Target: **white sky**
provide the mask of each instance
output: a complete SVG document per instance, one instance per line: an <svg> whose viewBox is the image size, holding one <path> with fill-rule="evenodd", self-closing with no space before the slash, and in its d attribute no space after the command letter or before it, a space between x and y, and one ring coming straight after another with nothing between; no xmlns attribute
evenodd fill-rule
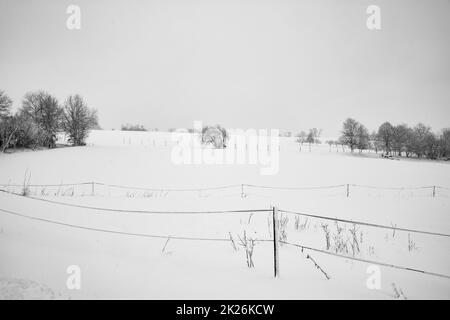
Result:
<svg viewBox="0 0 450 320"><path fill-rule="evenodd" d="M26 91L44 89L52 93L62 102L68 94L78 93L84 96L90 106L98 109L102 128L119 128L122 123L139 123L149 128L189 127L195 119L211 124L219 123L230 128L275 128L299 131L314 127L322 128L324 136L337 136L346 117L354 117L372 130L386 120L396 123L406 122L412 125L420 121L432 126L435 130L450 126L450 2L446 0L312 0L308 1L290 0L70 0L0 0L0 88L12 97L17 109ZM366 9L371 3L381 7L381 31L371 31L366 28ZM81 30L70 31L66 27L66 9L71 3L81 7Z"/></svg>

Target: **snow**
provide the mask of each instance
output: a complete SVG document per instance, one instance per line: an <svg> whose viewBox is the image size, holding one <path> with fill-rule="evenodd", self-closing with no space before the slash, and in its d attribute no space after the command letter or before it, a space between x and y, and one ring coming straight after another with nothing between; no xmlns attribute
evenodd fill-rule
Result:
<svg viewBox="0 0 450 320"><path fill-rule="evenodd" d="M191 211L245 209L269 209L274 205L281 209L450 234L450 189L436 189L436 196L432 198L432 189L383 190L350 186L350 197L346 197L346 184L392 187L442 186L450 187L450 167L447 163L404 159L397 161L382 159L373 153L351 154L327 145L302 146L301 153L293 138L281 138L279 172L275 175L260 175L259 165L245 164L177 165L171 161L171 151L175 145L167 132L148 132L93 131L86 146L37 151L26 151L0 155L0 184L9 184L0 188L20 193L21 187L10 186L23 183L26 173L31 175L30 184L61 184L93 181L106 184L155 188L200 188L211 186L238 185L228 189L174 192L121 189L103 185L94 185L94 196L91 184L78 186L30 187L30 196L79 205L136 210ZM395 299L392 283L409 299L450 299L450 279L380 266L381 272L381 289L369 289L367 285L369 263L360 262L284 245L280 248L280 278L273 279L273 242L257 242L254 251L255 268L247 269L244 249L235 251L229 241L195 241L170 239L164 251L167 238L157 239L99 232L46 223L0 212L0 298L113 299L223 299ZM235 240L245 229L247 234L259 239L270 239L271 212L218 214L188 215L179 214L173 215L109 212L70 207L0 192L0 208L35 217L94 228L177 237L229 238L230 232ZM450 275L450 238L409 233L415 247L408 250L408 233L383 229L359 226L358 234L363 233L360 252L356 257ZM333 237L337 226L331 221L300 217L300 223L307 223L303 231L295 230L295 216L288 213L287 241L326 250L325 237L321 224L327 223ZM241 196L241 184L294 187L344 185L336 188L309 190L279 190L244 187L245 198ZM70 264L81 267L81 290L71 290L65 285L69 275L65 272ZM332 277L328 281L306 256L308 254ZM347 240L353 225L340 223Z"/></svg>

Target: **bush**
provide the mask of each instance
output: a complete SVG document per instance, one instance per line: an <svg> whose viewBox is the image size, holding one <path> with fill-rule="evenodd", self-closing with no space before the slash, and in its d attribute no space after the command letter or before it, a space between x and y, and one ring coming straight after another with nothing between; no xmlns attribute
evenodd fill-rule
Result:
<svg viewBox="0 0 450 320"><path fill-rule="evenodd" d="M147 130L143 125L139 125L125 124L126 125L122 125L121 128L122 131L147 131Z"/></svg>
<svg viewBox="0 0 450 320"><path fill-rule="evenodd" d="M228 141L229 137L227 132L225 128L224 128L219 125L215 125L217 126L204 126L202 129L201 141L203 145L210 145L214 147L214 148L221 149L226 148L226 142Z"/></svg>

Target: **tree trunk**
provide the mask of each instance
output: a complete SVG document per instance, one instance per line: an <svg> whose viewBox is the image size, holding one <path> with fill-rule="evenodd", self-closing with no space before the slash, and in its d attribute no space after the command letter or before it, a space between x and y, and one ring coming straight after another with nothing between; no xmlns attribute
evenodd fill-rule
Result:
<svg viewBox="0 0 450 320"><path fill-rule="evenodd" d="M17 130L19 128L15 128L12 133L11 133L6 141L2 147L2 153L4 153L9 144L12 137Z"/></svg>

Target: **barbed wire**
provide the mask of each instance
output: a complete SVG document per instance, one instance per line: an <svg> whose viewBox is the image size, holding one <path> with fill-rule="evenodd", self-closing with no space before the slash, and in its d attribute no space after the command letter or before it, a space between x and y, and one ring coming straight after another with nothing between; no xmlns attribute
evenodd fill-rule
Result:
<svg viewBox="0 0 450 320"><path fill-rule="evenodd" d="M333 256L352 260L377 265L398 269L409 271L416 272L424 274L429 275L450 279L449 275L432 272L427 271L414 268L401 266L382 262L378 261L359 258L347 256L324 250L293 243L282 241L279 243L301 248L303 251L304 249L321 253Z"/></svg>

